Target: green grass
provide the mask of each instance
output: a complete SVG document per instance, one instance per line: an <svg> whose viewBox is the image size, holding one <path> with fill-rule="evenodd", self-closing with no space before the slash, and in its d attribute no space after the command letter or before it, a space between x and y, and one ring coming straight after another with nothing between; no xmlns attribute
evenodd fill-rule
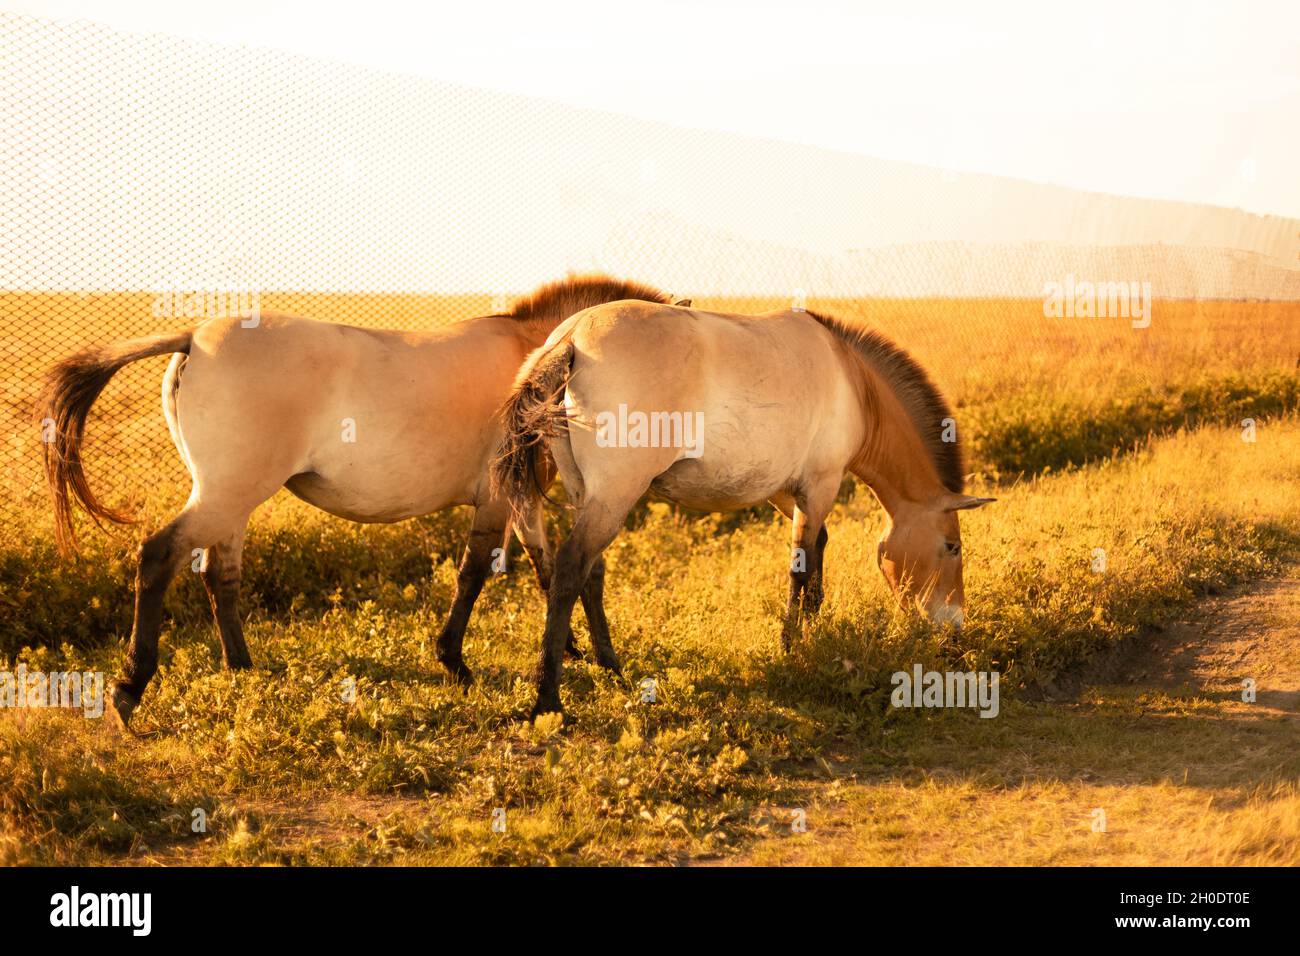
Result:
<svg viewBox="0 0 1300 956"><path fill-rule="evenodd" d="M964 434L971 436L971 462L978 471L993 478L1042 473L1083 464L1133 449L1148 437L1203 425L1241 426L1245 421L1262 422L1300 410L1300 377L1291 372L1276 370L1201 377L1192 382L1130 389L1109 394L1084 396L1056 389L1026 390L1000 396L989 395L957 412Z"/></svg>
<svg viewBox="0 0 1300 956"><path fill-rule="evenodd" d="M1300 552L1300 435L1296 303L1159 302L1150 330L1103 322L1047 322L1033 300L866 300L819 305L880 327L913 351L954 399L980 487L1001 501L963 518L970 618L959 637L897 612L874 565L881 516L868 492L845 494L830 524L827 607L789 657L778 653L789 527L765 512L691 519L656 504L640 510L610 550L609 611L628 682L581 663L568 665L564 693L574 724L567 730L524 723L544 606L522 557L485 590L467 636L466 655L480 682L467 694L446 682L432 643L450 599L468 515L459 511L392 526L359 526L327 517L283 493L257 510L247 539L243 606L255 670L224 673L201 584L186 573L168 596L161 669L135 719L143 739L119 739L100 721L42 712L0 713L0 862L413 863L622 863L734 858L762 862L1298 862L1295 742L1282 722L1226 730L1221 704L1195 697L1099 698L1065 710L1032 699L1090 658L1227 586L1269 575ZM0 488L0 668L117 670L129 625L135 530L86 534L82 559L70 565L55 556L33 437L23 416L5 453ZM106 393L86 451L93 486L156 528L177 510L188 486L157 412L161 359L129 370ZM1 383L9 410L21 410L45 355L59 353L49 316L126 335L155 330L135 298L28 299L8 303L20 321L1 338L23 359ZM890 673L913 665L1001 672L1002 717L890 710ZM482 311L481 304L310 297L282 303L291 310L377 325L425 324L433 306ZM1078 820L1103 800L1130 829L1106 851ZM822 841L814 853L789 839L789 808L806 807ZM659 702L640 704L636 682L655 677ZM768 309L780 302L696 302L702 307ZM1259 421L1256 443L1241 441L1241 419ZM495 808L507 811L507 833L490 830ZM1092 572L1094 549L1106 551L1106 572ZM357 681L356 702L341 697L345 679ZM206 814L207 832L192 831L195 809Z"/></svg>
<svg viewBox="0 0 1300 956"><path fill-rule="evenodd" d="M1047 474L1131 451L1152 436L1203 425L1238 426L1248 418L1261 430L1300 408L1300 378L1284 371L1201 379L1194 384L1088 400L1046 391L1026 391L1002 397L987 395L957 413L971 450L971 464L980 480L1005 486L1021 476ZM443 513L396 526L364 527L327 519L283 492L254 514L245 550L244 601L248 609L270 613L327 608L338 602L371 598L391 603L399 593L423 602L449 600L449 591L429 582L430 572L440 564L455 563L467 532L466 513ZM0 635L0 652L12 654L26 646L92 645L110 638L129 612L134 571L133 544L138 532L132 529L108 536L89 527L80 559L73 565L59 559L51 540L49 507L39 488L25 494L0 533L0 608L10 621ZM104 476L105 462L89 453L93 484L107 501L128 500L146 528L159 526L173 514L184 481L143 484L136 469ZM169 611L189 621L202 618L201 588L193 580L169 597ZM730 531L762 511L721 518L712 527ZM1039 573L1033 564L1006 569L1010 576Z"/></svg>
<svg viewBox="0 0 1300 956"><path fill-rule="evenodd" d="M446 681L434 660L432 642L454 579L443 530L429 530L442 549L408 546L401 530L356 528L280 500L259 533L257 562L293 579L303 598L256 608L246 629L257 666L252 672L226 673L192 581L172 599L194 605L163 637L162 666L134 722L144 739L116 740L103 721L23 711L0 717L0 821L9 862L142 861L328 863L620 863L726 857L783 827L784 811L843 763L899 772L924 757L926 741L1008 732L969 713L913 713L888 708L889 674L920 662L928 667L1000 670L1007 720L1023 720L1019 696L1211 592L1270 572L1300 551L1300 503L1293 491L1300 458L1300 423L1290 418L1261 428L1255 444L1243 443L1238 430L1206 429L1161 440L1133 455L1003 488L999 503L963 518L970 618L959 637L897 612L873 562L881 515L866 492L839 506L830 525L827 607L790 656L777 650L789 530L779 521L684 520L657 505L611 546L608 606L628 683L581 663L568 664L564 691L572 728L524 723L544 605L523 566L486 588L467 637L466 656L480 680L467 694ZM112 641L19 651L30 669L116 669L121 651ZM290 529L333 553L326 565L286 567L299 551ZM326 566L357 557L351 589L335 596ZM1111 730L1099 721L1070 729L1102 748ZM640 704L635 684L647 675L657 680L657 703ZM208 833L191 833L189 823L195 807L209 810ZM491 832L493 809L506 809L507 833ZM1105 573L1091 571L1093 548L1108 553ZM391 567L412 579L377 586ZM340 693L348 677L358 682L355 704Z"/></svg>

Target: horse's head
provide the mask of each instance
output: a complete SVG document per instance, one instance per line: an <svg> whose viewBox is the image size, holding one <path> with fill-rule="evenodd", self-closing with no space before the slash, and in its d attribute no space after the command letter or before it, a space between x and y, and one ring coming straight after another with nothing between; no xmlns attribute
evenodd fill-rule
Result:
<svg viewBox="0 0 1300 956"><path fill-rule="evenodd" d="M878 546L878 565L902 605L912 600L933 622L961 625L964 617L964 596L960 531L957 512L981 507L996 499L950 493L924 505L908 503L896 508Z"/></svg>

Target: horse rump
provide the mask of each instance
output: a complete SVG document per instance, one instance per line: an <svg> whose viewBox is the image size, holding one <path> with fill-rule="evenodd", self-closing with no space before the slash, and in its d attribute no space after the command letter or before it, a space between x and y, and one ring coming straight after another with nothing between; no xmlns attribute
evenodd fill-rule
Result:
<svg viewBox="0 0 1300 956"><path fill-rule="evenodd" d="M550 471L544 454L546 440L563 432L568 425L562 399L572 370L574 351L573 341L567 339L540 355L522 370L513 390L500 412L504 430L502 441L491 467L491 484L494 495L505 495L515 516L525 515L536 496L545 496Z"/></svg>

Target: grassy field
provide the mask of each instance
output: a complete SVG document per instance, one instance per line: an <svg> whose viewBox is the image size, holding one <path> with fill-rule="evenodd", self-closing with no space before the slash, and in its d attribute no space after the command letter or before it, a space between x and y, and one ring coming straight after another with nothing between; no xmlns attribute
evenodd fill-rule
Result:
<svg viewBox="0 0 1300 956"><path fill-rule="evenodd" d="M1012 730L1034 704L1017 699L1205 594L1274 570L1300 546L1300 503L1292 492L1300 458L1300 423L1273 424L1252 447L1234 430L1211 429L1167 439L1132 457L1020 484L967 522L970 622L958 639L896 614L870 559L880 514L864 493L841 507L832 523L828 604L822 617L788 659L776 651L785 556L784 528L761 520L721 533L712 520L684 523L658 507L612 547L609 605L629 684L582 664L570 665L566 689L574 730L522 722L543 603L523 572L495 581L483 598L466 647L481 682L466 695L442 678L433 659L431 635L452 583L449 561L419 586L380 588L365 602L252 616L249 636L259 667L241 675L220 671L215 638L198 620L165 633L162 670L136 721L145 739L123 741L101 721L19 711L0 722L0 808L9 862L70 861L601 863L723 858L782 827L813 782L871 768L909 778L937 745L972 753L970 795L1055 786L1052 768L1035 766ZM889 674L920 662L928 668L997 669L1003 674L1002 717L986 721L969 712L925 714L888 708ZM23 652L29 670L114 669L119 649L68 646ZM1152 722L1129 760L1183 740L1185 725L1213 721L1213 704L1191 701L1176 721ZM1114 720L1099 719L1053 728L1034 720L1035 739L1056 733L1100 754L1115 743ZM1241 785L1264 773L1282 784L1300 771L1292 745ZM634 685L648 675L658 681L657 703L641 704ZM992 777L979 768L993 750L1006 757ZM189 832L195 808L209 815L206 834ZM1095 546L1109 553L1105 574L1090 570ZM490 829L496 808L506 810L507 833ZM356 702L342 699L346 679L358 682Z"/></svg>
<svg viewBox="0 0 1300 956"><path fill-rule="evenodd" d="M1022 701L999 721L972 721L909 740L906 761L863 761L841 767L833 779L806 782L798 799L820 825L804 834L780 833L724 860L739 864L974 865L1295 865L1300 831L1296 714L1300 709L1300 565L1283 575L1209 599L1189 615L1103 656L1077 676L1077 691L1052 701ZM1260 687L1254 700L1243 700L1242 677L1253 676Z"/></svg>
<svg viewBox="0 0 1300 956"><path fill-rule="evenodd" d="M487 587L467 636L466 655L480 682L467 694L444 680L431 644L450 597L467 515L456 512L391 527L360 527L326 517L283 494L258 510L248 540L245 613L254 671L223 673L200 585L187 578L172 591L160 673L135 720L142 739L117 738L102 721L24 710L0 715L0 860L7 862L583 863L727 861L764 862L1300 862L1296 732L1281 718L1241 733L1225 731L1226 697L1104 694L1069 706L1045 701L1086 662L1172 619L1211 593L1280 573L1300 556L1300 421L1296 419L1300 308L1276 303L1158 303L1151 329L1043 320L1038 302L841 303L913 348L957 399L978 472L975 487L1001 500L963 519L970 619L958 637L896 612L873 561L881 514L865 489L844 501L831 519L827 607L790 657L777 652L789 533L774 517L688 518L652 504L611 547L608 607L629 680L570 663L565 691L573 728L523 722L544 605L521 561ZM0 658L36 670L116 670L129 617L130 535L95 535L76 566L55 559L43 504L17 434L5 482L10 514L0 538ZM919 663L928 668L1000 671L1003 699L999 718L890 708L890 674ZM186 490L166 479L143 482L129 452L142 449L130 415L91 423L124 443L89 450L92 479L156 523ZM1122 848L1094 838L1087 823L1095 805L1144 822ZM1206 777L1177 772L1210 759L1248 748L1253 758ZM793 809L804 810L813 844L790 834ZM637 681L656 679L657 703L640 703ZM155 377L138 413L158 418ZM1260 419L1254 443L1242 441L1241 417ZM1106 551L1106 571L1093 571L1094 549ZM196 809L206 814L206 833L192 831ZM505 811L506 832L491 829L496 810Z"/></svg>
<svg viewBox="0 0 1300 956"><path fill-rule="evenodd" d="M1151 432L1204 423L1224 423L1300 409L1300 303L1156 300L1150 327L1136 330L1124 319L1045 319L1039 299L864 299L811 301L808 306L866 323L892 336L920 359L955 403L972 452L972 464L981 474L997 479L1084 463L1133 446ZM38 476L39 440L30 409L43 370L57 358L83 345L186 327L192 319L154 317L151 294L52 294L0 292L0 422L6 441L0 469L0 514L45 500ZM186 476L174 452L159 410L158 386L168 360L162 356L124 368L105 391L92 417L86 456L94 483L139 506L178 507L187 493ZM448 296L266 293L261 308L375 327L425 328L491 311L494 301L487 295ZM695 296L699 307L751 312L790 306L780 298L723 299Z"/></svg>

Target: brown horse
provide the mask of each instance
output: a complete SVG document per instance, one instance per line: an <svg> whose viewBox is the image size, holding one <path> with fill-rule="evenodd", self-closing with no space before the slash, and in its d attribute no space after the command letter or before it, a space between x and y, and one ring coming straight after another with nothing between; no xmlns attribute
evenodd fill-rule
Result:
<svg viewBox="0 0 1300 956"><path fill-rule="evenodd" d="M164 592L178 569L197 560L213 609L227 667L251 666L237 609L242 546L249 514L282 487L326 512L360 522L393 522L466 503L476 508L451 607L437 643L438 658L459 682L472 679L462 657L462 636L497 549L507 547L512 507L489 489L488 467L502 437L497 412L527 355L563 320L595 303L632 298L661 303L668 298L650 287L600 276L570 278L541 287L505 313L468 320L425 332L374 330L281 315L209 320L188 331L125 341L83 351L60 362L49 374L38 412L54 429L44 457L61 549L75 549L73 500L95 519L127 524L131 519L99 502L82 471L81 448L87 414L105 385L124 365L149 356L175 354L163 380L163 410L171 436L193 479L189 502L170 523L144 540L139 553L134 620L124 675L113 688L114 711L125 726L155 672ZM523 492L513 522L545 590L549 587L551 556L541 508ZM617 668L601 608L602 569L594 566L583 591L597 662Z"/></svg>
<svg viewBox="0 0 1300 956"><path fill-rule="evenodd" d="M814 613L822 602L822 564L827 535L824 525L844 476L851 472L870 486L891 518L878 550L878 564L900 600L913 599L935 621L961 625L964 605L958 512L992 501L963 494L964 464L949 405L918 364L884 337L814 313L782 312L745 317L629 300L595 306L561 324L521 370L514 394L503 409L507 440L493 469L494 482L524 514L536 497L540 452L549 449L575 511L572 531L558 552L549 594L534 713L562 711L559 690L566 636L574 603L634 504L646 493L696 510L727 511L768 501L793 519L794 547L783 645L788 647L802 612Z"/></svg>

